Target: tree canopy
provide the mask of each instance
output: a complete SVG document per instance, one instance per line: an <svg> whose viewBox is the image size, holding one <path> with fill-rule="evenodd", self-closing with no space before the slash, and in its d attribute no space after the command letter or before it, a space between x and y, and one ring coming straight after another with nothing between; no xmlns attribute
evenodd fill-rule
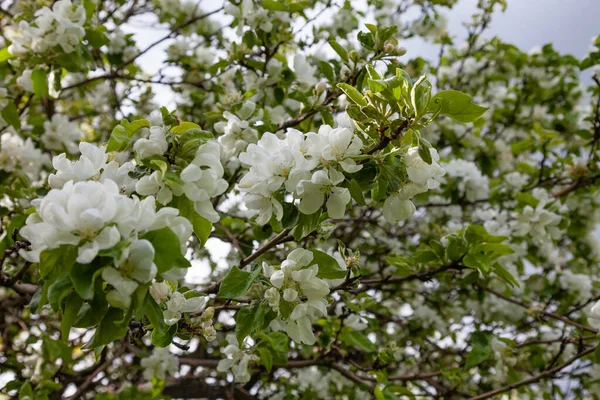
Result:
<svg viewBox="0 0 600 400"><path fill-rule="evenodd" d="M550 43L526 52L487 33L492 18L511 4L503 0L478 0L477 11L465 25L466 41L448 34L446 14L458 0L227 0L9 0L0 4L0 250L0 398L39 399L165 399L169 398L278 399L600 399L600 66L600 35L582 59L556 51ZM439 58L430 60L408 53L402 43L416 38L439 46ZM203 281L189 279L189 268L206 272ZM153 39L146 44L136 31L151 30Z"/></svg>

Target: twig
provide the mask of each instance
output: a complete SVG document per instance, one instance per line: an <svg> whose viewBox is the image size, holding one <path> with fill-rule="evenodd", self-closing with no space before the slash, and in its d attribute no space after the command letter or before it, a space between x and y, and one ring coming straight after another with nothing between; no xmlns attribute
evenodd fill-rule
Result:
<svg viewBox="0 0 600 400"><path fill-rule="evenodd" d="M596 347L591 347L582 352L579 353L570 359L554 368L548 369L539 374L527 379L525 379L515 383L507 385L498 389L487 392L470 398L469 400L482 400L504 393L522 386L537 382L545 378L548 378L570 365L577 360L595 351Z"/></svg>

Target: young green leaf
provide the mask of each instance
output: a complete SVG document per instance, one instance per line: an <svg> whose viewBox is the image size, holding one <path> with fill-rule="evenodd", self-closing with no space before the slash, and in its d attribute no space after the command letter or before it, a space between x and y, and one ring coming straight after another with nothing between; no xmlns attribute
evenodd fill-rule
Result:
<svg viewBox="0 0 600 400"><path fill-rule="evenodd" d="M321 251L314 249L310 250L313 254L313 260L310 265L317 264L319 268L317 276L324 279L342 279L347 275L347 270L342 268L336 259L329 255Z"/></svg>
<svg viewBox="0 0 600 400"><path fill-rule="evenodd" d="M40 98L48 98L48 84L47 73L44 69L40 68L36 68L31 74L32 85L34 90L35 95Z"/></svg>
<svg viewBox="0 0 600 400"><path fill-rule="evenodd" d="M181 245L178 237L172 230L166 227L159 230L151 231L142 236L141 238L150 241L154 247L155 253L154 261L157 267L159 273L163 273L173 268L190 268L190 263L181 252Z"/></svg>
<svg viewBox="0 0 600 400"><path fill-rule="evenodd" d="M459 122L465 123L474 121L481 117L488 108L480 106L474 103L472 97L464 93L453 90L446 90L437 93L431 100L428 112L435 112L441 108L440 114L447 116Z"/></svg>
<svg viewBox="0 0 600 400"><path fill-rule="evenodd" d="M340 83L337 85L348 97L348 98L358 105L362 107L367 107L368 103L366 99L357 89L350 85L344 83Z"/></svg>
<svg viewBox="0 0 600 400"><path fill-rule="evenodd" d="M247 272L234 266L229 271L220 285L217 297L220 298L236 298L244 295L256 280L261 273L261 269L257 268L251 272Z"/></svg>

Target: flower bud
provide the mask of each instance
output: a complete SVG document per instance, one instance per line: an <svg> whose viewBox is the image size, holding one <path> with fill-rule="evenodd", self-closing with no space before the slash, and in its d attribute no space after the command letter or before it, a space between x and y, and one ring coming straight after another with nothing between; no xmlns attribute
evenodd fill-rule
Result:
<svg viewBox="0 0 600 400"><path fill-rule="evenodd" d="M214 313L215 311L213 307L207 307L205 311L202 313L201 318L203 320L210 320L214 317Z"/></svg>
<svg viewBox="0 0 600 400"><path fill-rule="evenodd" d="M157 303L160 303L168 297L171 291L170 288L166 282L154 282L151 286L149 290L151 295Z"/></svg>
<svg viewBox="0 0 600 400"><path fill-rule="evenodd" d="M315 87L316 92L319 93L326 91L328 89L328 85L326 82L322 81L319 81Z"/></svg>

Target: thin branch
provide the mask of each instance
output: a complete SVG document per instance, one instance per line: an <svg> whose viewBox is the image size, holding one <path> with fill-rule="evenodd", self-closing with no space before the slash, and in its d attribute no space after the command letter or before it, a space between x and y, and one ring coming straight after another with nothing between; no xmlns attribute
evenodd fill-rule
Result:
<svg viewBox="0 0 600 400"><path fill-rule="evenodd" d="M289 235L291 229L285 229L262 246L249 256L245 258L240 261L239 266L241 268L249 264L271 249L279 244L292 240L293 240L293 236ZM217 293L221 284L222 280L221 280L209 286L202 291L205 293L210 294Z"/></svg>
<svg viewBox="0 0 600 400"><path fill-rule="evenodd" d="M593 333L599 333L600 331L596 329L581 324L561 315L547 311L543 310L539 310L539 313L547 317L558 320L582 330ZM512 298L494 290L487 287L479 283L474 284L482 289L499 297L507 301L520 306L526 309L532 309L532 306L518 299Z"/></svg>
<svg viewBox="0 0 600 400"><path fill-rule="evenodd" d="M582 352L579 353L570 359L559 365L553 368L546 370L539 374L527 379L522 380L488 392L472 397L468 400L483 400L509 391L517 388L523 386L537 382L543 379L551 377L558 372L567 367L577 360L595 351L596 347L591 347Z"/></svg>

